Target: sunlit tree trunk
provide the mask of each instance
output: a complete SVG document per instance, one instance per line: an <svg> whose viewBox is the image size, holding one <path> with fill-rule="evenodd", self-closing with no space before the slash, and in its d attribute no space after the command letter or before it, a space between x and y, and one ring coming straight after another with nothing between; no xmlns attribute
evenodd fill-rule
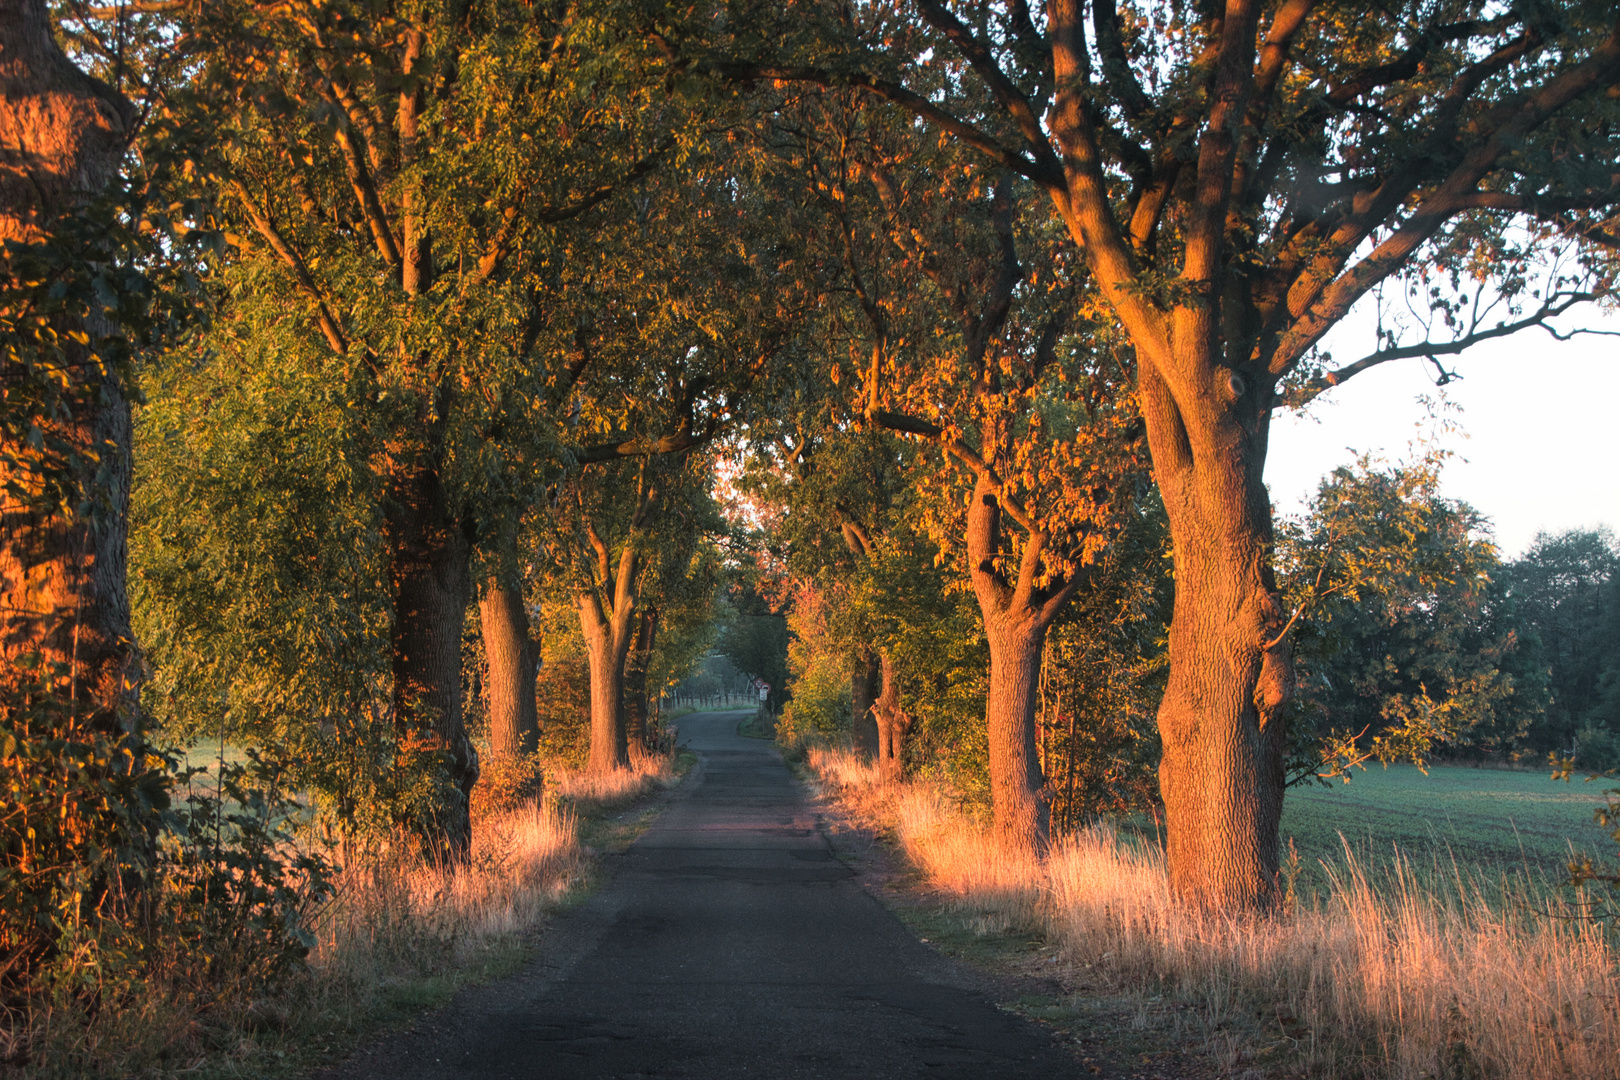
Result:
<svg viewBox="0 0 1620 1080"><path fill-rule="evenodd" d="M994 819L997 832L1009 842L1038 849L1045 847L1049 836L1049 809L1038 752L1036 719L1042 654L1047 629L1078 586L1076 577L1053 591L1034 586L1046 538L1038 532L1027 536L1017 582L1009 582L994 565L1000 546L1002 506L991 478L983 474L978 478L968 510L966 538L971 577L982 615L990 657L986 715Z"/></svg>
<svg viewBox="0 0 1620 1080"><path fill-rule="evenodd" d="M873 705L872 712L877 730L877 759L880 775L886 783L899 783L904 777L904 741L912 725L912 718L901 708L898 672L890 657L886 654L881 657L880 669L882 689Z"/></svg>
<svg viewBox="0 0 1620 1080"><path fill-rule="evenodd" d="M603 774L627 767L629 759L623 707L625 666L635 631L635 579L640 565L634 536L623 546L616 573L610 571L606 548L592 529L591 535L598 552L602 587L582 591L576 599L589 657L591 709L590 771ZM604 604L603 591L609 595L608 603Z"/></svg>
<svg viewBox="0 0 1620 1080"><path fill-rule="evenodd" d="M1143 379L1143 408L1176 553L1176 590L1169 645L1170 673L1158 720L1164 747L1159 779L1165 807L1172 883L1179 895L1224 911L1264 909L1274 900L1279 852L1279 823L1285 785L1285 739L1279 711L1293 691L1293 663L1279 629L1283 619L1268 554L1271 543L1271 510L1262 475L1268 431L1264 417L1247 425L1238 422L1239 409L1211 410L1191 437L1167 390L1149 372Z"/></svg>
<svg viewBox="0 0 1620 1080"><path fill-rule="evenodd" d="M603 774L627 767L629 763L628 742L623 710L625 666L632 635L628 611L608 616L600 610L594 596L581 595L578 602L589 661L591 712L589 766L591 773Z"/></svg>
<svg viewBox="0 0 1620 1080"><path fill-rule="evenodd" d="M0 669L10 670L21 657L36 655L50 671L64 672L57 689L107 731L132 732L138 723L139 664L131 637L126 586L126 546L131 434L129 407L116 377L100 367L90 348L66 338L84 331L93 343L115 329L97 317L82 323L56 326L69 374L65 415L41 419L46 436L68 442L88 463L69 467L70 502L92 505L90 512L64 512L60 503L28 506L26 496L38 488L28 463L39 460L25 427L0 434ZM45 0L0 0L0 240L27 243L47 237L57 219L111 184L127 146L135 111L123 96L77 69L55 43ZM8 365L0 358L0 388L10 383Z"/></svg>
<svg viewBox="0 0 1620 1080"><path fill-rule="evenodd" d="M385 531L394 604L392 639L393 701L396 727L402 740L432 747L447 755L448 778L458 795L441 809L430 842L443 845L452 857L465 853L470 843L469 796L479 774L478 756L465 729L461 696L461 647L463 622L470 599L470 543L462 524L451 513L438 468L425 448L417 447L396 452L385 510Z"/></svg>
<svg viewBox="0 0 1620 1080"><path fill-rule="evenodd" d="M539 666L539 651L533 638L521 587L496 575L487 582L480 599L480 624L487 666L485 689L489 718L491 754L497 758L516 759L532 755L538 747L539 729L535 687Z"/></svg>

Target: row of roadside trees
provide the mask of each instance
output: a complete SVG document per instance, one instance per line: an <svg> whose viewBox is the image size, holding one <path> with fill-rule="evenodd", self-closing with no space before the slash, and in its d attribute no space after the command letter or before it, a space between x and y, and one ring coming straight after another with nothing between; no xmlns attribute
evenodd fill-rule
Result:
<svg viewBox="0 0 1620 1080"><path fill-rule="evenodd" d="M160 3L106 9L6 0L6 399L0 442L8 679L126 751L97 769L130 777L161 773L142 731L220 732L269 745L347 827L407 825L450 856L465 852L480 761L467 721L467 642L477 640L489 755L519 762L540 742L535 617L560 595L577 616L588 670L591 769L620 770L644 744L646 676L706 650L699 627L726 565L782 556L837 586L825 618L851 646L849 688L859 736L894 771L924 696L979 694L987 799L1007 840L1043 845L1057 788L1076 791L1075 740L1058 777L1038 719L1055 678L1091 706L1102 741L1153 724L1173 884L1188 904L1263 910L1276 890L1278 816L1307 712L1335 708L1310 682L1313 630L1339 602L1338 634L1391 577L1433 588L1459 564L1423 564L1416 536L1477 565L1467 513L1434 497L1429 473L1361 470L1328 487L1317 523L1278 533L1261 478L1271 417L1385 361L1453 355L1478 340L1543 326L1611 289L1620 27L1597 0L1499 12L1471 2L1398 4L1371 14L1316 0L1188 5L941 3L820 4ZM1321 353L1322 335L1376 291L1403 292L1428 323L1382 327L1369 354L1348 362ZM1380 712L1390 746L1410 749L1445 727L1434 681ZM749 506L715 504L712 453L746 456ZM754 553L726 539L730 521L769 529ZM1481 671L1452 673L1486 700L1494 683ZM1380 626L1417 609L1394 593Z"/></svg>

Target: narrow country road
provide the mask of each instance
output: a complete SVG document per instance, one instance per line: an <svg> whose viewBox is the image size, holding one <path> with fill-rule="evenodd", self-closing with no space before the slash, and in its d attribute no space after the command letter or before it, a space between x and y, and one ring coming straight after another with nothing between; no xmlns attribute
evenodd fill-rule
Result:
<svg viewBox="0 0 1620 1080"><path fill-rule="evenodd" d="M585 904L550 925L541 957L515 978L469 992L424 1024L323 1075L338 1080L458 1078L772 1078L1056 1078L1082 1075L1081 1066L1041 1029L1000 1009L976 990L974 973L928 948L860 887L829 848L796 782L768 744L735 735L739 712L684 717L681 734L702 761L657 821L624 855L610 859L611 880Z"/></svg>

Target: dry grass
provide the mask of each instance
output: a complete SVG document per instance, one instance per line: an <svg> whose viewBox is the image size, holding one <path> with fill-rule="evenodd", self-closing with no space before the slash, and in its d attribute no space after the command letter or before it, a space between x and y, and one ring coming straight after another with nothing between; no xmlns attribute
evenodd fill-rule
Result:
<svg viewBox="0 0 1620 1080"><path fill-rule="evenodd" d="M1199 1007L1207 1030L1246 1030L1253 1040L1284 1046L1289 1067L1322 1077L1483 1078L1510 1080L1610 1080L1620 1073L1620 973L1610 928L1542 913L1553 898L1501 880L1489 885L1462 873L1417 875L1401 858L1369 870L1350 855L1324 867L1329 884L1324 893L1278 917L1259 921L1202 916L1174 903L1160 851L1127 843L1103 827L1060 841L1046 859L998 849L993 836L964 817L938 792L918 783L883 789L874 771L838 752L813 750L809 764L853 811L894 829L909 858L981 929L1037 928L1059 948L1075 976L1147 996L1167 993Z"/></svg>
<svg viewBox="0 0 1620 1080"><path fill-rule="evenodd" d="M339 852L338 892L316 927L318 944L310 959L315 981L341 993L375 994L410 980L465 965L479 952L511 940L537 925L543 916L581 876L584 866L573 812L547 800L475 821L472 859L461 866L437 864L421 857L415 844Z"/></svg>
<svg viewBox="0 0 1620 1080"><path fill-rule="evenodd" d="M315 939L307 971L251 992L179 978L198 966L184 962L199 943L169 940L174 961L154 956L151 977L141 993L124 995L120 1007L90 1015L44 1003L23 1014L0 1015L0 1074L33 1078L166 1076L181 1072L202 1077L266 1076L302 1070L343 1049L378 1026L443 1002L461 985L513 972L527 955L526 939L587 876L589 852L582 843L602 815L679 780L672 759L659 757L605 778L547 769L544 798L528 800L506 810L485 810L474 818L471 858L451 866L427 858L416 840L346 844L326 852L337 865L336 891L308 927Z"/></svg>
<svg viewBox="0 0 1620 1080"><path fill-rule="evenodd" d="M606 809L629 803L662 788L673 786L679 780L673 756L646 755L633 762L630 768L603 775L554 767L546 773L546 794L548 799L574 805L591 805Z"/></svg>

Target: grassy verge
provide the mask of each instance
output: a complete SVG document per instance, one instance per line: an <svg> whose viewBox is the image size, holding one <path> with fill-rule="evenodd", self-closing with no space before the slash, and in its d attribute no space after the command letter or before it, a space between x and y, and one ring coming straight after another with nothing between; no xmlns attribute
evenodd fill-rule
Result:
<svg viewBox="0 0 1620 1080"><path fill-rule="evenodd" d="M251 1001L238 1001L223 987L166 985L160 957L148 992L86 1026L78 1017L41 1015L3 1019L29 1024L34 1052L11 1075L31 1080L61 1077L275 1077L301 1074L350 1049L363 1039L446 1002L462 987L511 975L523 965L549 915L583 900L594 884L592 854L624 849L656 816L663 803L654 797L674 786L697 759L687 751L671 759L659 758L605 780L558 769L548 774L545 798L475 819L471 859L451 867L424 858L415 843L352 844L331 852L339 866L336 894L309 926L315 939L307 970ZM5 1051L7 1024L0 1024L0 1052Z"/></svg>
<svg viewBox="0 0 1620 1080"><path fill-rule="evenodd" d="M1058 980L1065 992L1025 1003L1025 1012L1061 1027L1112 1068L1150 1069L1159 1054L1199 1047L1212 1075L1554 1080L1611 1078L1620 1055L1620 974L1612 928L1557 916L1558 897L1525 879L1455 868L1450 879L1420 878L1399 854L1373 865L1348 852L1321 863L1324 887L1274 918L1257 922L1198 915L1173 902L1160 850L1098 828L1061 841L1046 858L1004 846L954 808L942 792L921 784L883 787L872 770L846 755L812 750L809 763L827 789L853 814L888 832L940 903L919 932L969 954L969 938L989 939L991 959ZM1177 1069L1171 1075L1202 1075L1202 1069Z"/></svg>

